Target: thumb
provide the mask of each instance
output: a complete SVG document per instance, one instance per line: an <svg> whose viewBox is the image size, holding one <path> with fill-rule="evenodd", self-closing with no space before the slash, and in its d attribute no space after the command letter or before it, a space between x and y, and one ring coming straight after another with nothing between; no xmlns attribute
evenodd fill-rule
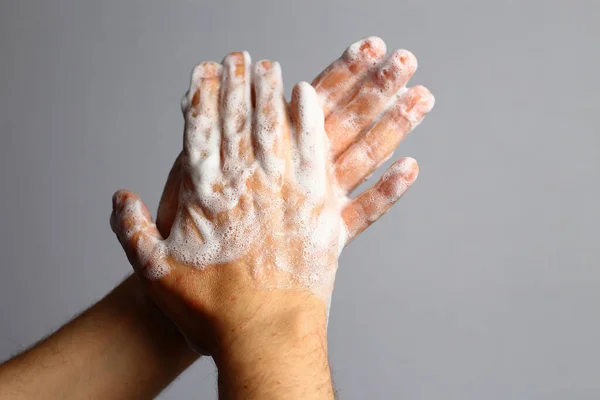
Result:
<svg viewBox="0 0 600 400"><path fill-rule="evenodd" d="M169 272L169 267L165 259L166 253L162 238L146 206L136 193L125 190L119 190L113 196L113 209L110 220L111 227L125 251L129 261L137 272L145 278L152 280L161 278Z"/></svg>

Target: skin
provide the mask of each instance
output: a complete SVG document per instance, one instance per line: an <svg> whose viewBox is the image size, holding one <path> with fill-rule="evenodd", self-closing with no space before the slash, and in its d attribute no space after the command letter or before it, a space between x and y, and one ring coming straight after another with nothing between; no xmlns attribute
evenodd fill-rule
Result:
<svg viewBox="0 0 600 400"><path fill-rule="evenodd" d="M133 275L101 301L48 338L0 367L0 398L40 398L40 392L46 398L153 398L199 356L190 350L182 336L154 305L142 293L140 280ZM207 317L219 312L218 306L211 313L202 311L200 321L188 330L197 350L213 354L220 370L220 390L223 397L231 397L243 393L260 397L258 391L283 385L280 381L268 382L268 369L277 365L292 369L291 378L284 386L306 386L300 372L312 371L314 376L306 378L312 383L311 388L329 396L331 387L326 358L326 321L322 300L300 290L282 293L275 302L255 313L251 323L243 324L247 309L238 306L219 324ZM385 159L431 107L433 100L427 89L414 89L415 97L397 100L390 108L374 103L380 117L373 129L354 133L357 139L329 162L339 186L349 193ZM322 99L327 131L331 143L335 143L335 124L330 121L330 116L357 96L358 88L374 79L374 71L385 57L385 46L376 37L360 44L361 52L353 58L345 54L326 69L312 84ZM380 194L389 196L390 186L384 180L359 196L342 213L351 239L381 215L382 209L372 209L370 199ZM182 165L180 155L176 160L167 180L157 215L157 229L162 238L167 238L177 214ZM351 153L352 145L360 141L369 143L368 135L383 143L372 156L378 161L361 165ZM414 110L415 120L406 122L405 111L393 113L394 104L398 110ZM258 358L270 360L263 371L255 369ZM264 388L252 388L250 384L265 381ZM178 302L186 298L174 291L173 299ZM411 182L416 176L416 163L413 172L406 177ZM313 360L307 363L291 363L292 360ZM256 301L251 305L258 309L257 304L265 302ZM238 286L249 282L237 280ZM249 298L254 288L244 295ZM229 334L227 329L240 330ZM381 137L393 137L387 142ZM177 310L175 305L166 309Z"/></svg>
<svg viewBox="0 0 600 400"><path fill-rule="evenodd" d="M150 399L156 397L168 384L197 359L197 355L190 350L179 332L142 291L140 280L135 277L126 280L95 305L48 337L0 366L0 399Z"/></svg>
<svg viewBox="0 0 600 400"><path fill-rule="evenodd" d="M417 178L417 165L413 159L403 159L393 164L377 184L353 200L345 201L346 188L338 183L335 161L343 154L352 158L353 145L360 142L359 136L379 113L366 106L384 109L387 105L386 99L403 87L417 66L411 53L395 52L360 90L351 94L346 106L340 109L333 108L326 122L316 91L307 83L296 85L288 109L283 98L283 85L278 64L267 61L258 62L251 74L249 56L236 52L225 58L223 64L205 63L197 67L183 105L186 122L183 152L180 161L180 185L177 210L169 237L164 237L152 220L147 208L133 192L123 190L114 194L111 224L136 272L144 279L148 293L185 335L193 347L212 355L219 368L220 398L332 398L333 394L327 359L326 331L328 306L332 292L338 256L347 238L351 239L388 210ZM403 97L397 118L410 122L415 113L412 92ZM345 127L330 134L333 143L330 147L325 128L327 123ZM385 114L373 127L399 123ZM372 154L361 155L360 160L371 166ZM222 232L214 239L213 231ZM232 197L232 204L222 206Z"/></svg>

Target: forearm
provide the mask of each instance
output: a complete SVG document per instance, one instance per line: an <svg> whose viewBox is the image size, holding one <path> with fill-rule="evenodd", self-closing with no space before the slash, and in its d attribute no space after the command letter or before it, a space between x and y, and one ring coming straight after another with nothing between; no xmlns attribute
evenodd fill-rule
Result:
<svg viewBox="0 0 600 400"><path fill-rule="evenodd" d="M183 338L174 326L142 292L140 284L135 276L131 276L99 302L53 334L25 352L0 366L0 398L21 399L43 398L47 399L64 398L109 398L114 399L153 398L198 357L189 349Z"/></svg>
<svg viewBox="0 0 600 400"><path fill-rule="evenodd" d="M222 342L223 350L214 356L219 371L219 399L297 399L301 398L320 399L334 399L334 394L328 360L327 347L326 318L321 309L318 314L302 311L292 311L284 318L271 323L257 325L251 329L233 333L235 340L228 340L226 335Z"/></svg>

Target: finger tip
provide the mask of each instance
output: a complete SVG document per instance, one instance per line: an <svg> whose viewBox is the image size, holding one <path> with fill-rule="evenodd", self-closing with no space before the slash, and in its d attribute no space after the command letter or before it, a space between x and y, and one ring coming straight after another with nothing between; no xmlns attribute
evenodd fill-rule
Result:
<svg viewBox="0 0 600 400"><path fill-rule="evenodd" d="M253 69L255 77L259 79L261 78L268 77L281 81L281 67L279 62L265 59L259 61L255 64Z"/></svg>
<svg viewBox="0 0 600 400"><path fill-rule="evenodd" d="M350 62L366 62L379 60L386 54L386 43L380 38L375 36L371 36L362 39L350 45L343 54L343 58Z"/></svg>
<svg viewBox="0 0 600 400"><path fill-rule="evenodd" d="M405 182L411 183L415 181L418 175L419 171L419 167L417 162L414 158L410 157L405 157L395 162L389 169L388 171L389 173L387 178L391 178L393 176L402 178Z"/></svg>
<svg viewBox="0 0 600 400"><path fill-rule="evenodd" d="M400 70L406 71L410 71L414 72L418 66L418 62L416 57L411 51L404 49L396 49L390 56L391 63L395 66L399 67Z"/></svg>
<svg viewBox="0 0 600 400"><path fill-rule="evenodd" d="M270 60L265 59L261 60L256 63L254 68L256 73L261 75L266 73L272 69L273 63L271 60Z"/></svg>
<svg viewBox="0 0 600 400"><path fill-rule="evenodd" d="M206 61L200 63L193 68L192 73L192 81L195 82L199 81L200 79L218 77L221 73L222 65L216 62L212 61Z"/></svg>
<svg viewBox="0 0 600 400"><path fill-rule="evenodd" d="M430 112L433 108L435 104L435 98L428 88L424 86L418 85L412 89L416 98L418 99L417 103L417 107L419 108L421 112L426 113Z"/></svg>
<svg viewBox="0 0 600 400"><path fill-rule="evenodd" d="M301 81L294 85L292 92L292 97L296 99L297 100L303 97L312 93L316 93L314 89L310 83L303 81Z"/></svg>
<svg viewBox="0 0 600 400"><path fill-rule="evenodd" d="M311 84L305 81L301 81L296 84L300 89L305 90L313 90L313 88Z"/></svg>
<svg viewBox="0 0 600 400"><path fill-rule="evenodd" d="M139 202L144 208L145 206L137 194L131 191L125 189L121 189L116 191L113 195L112 199L113 205L113 210L118 213L119 213L128 208Z"/></svg>
<svg viewBox="0 0 600 400"><path fill-rule="evenodd" d="M241 66L245 65L247 66L251 65L251 57L248 51L237 51L228 54L224 58L222 62L223 67L229 68L233 68L237 66Z"/></svg>
<svg viewBox="0 0 600 400"><path fill-rule="evenodd" d="M119 205L123 203L124 200L128 194L128 191L123 189L119 189L113 194L112 199L113 209L116 209Z"/></svg>
<svg viewBox="0 0 600 400"><path fill-rule="evenodd" d="M399 97L396 103L392 107L394 113L403 117L411 123L413 127L417 125L422 121L426 114L432 110L435 104L435 98L427 88L423 86L414 86L403 92Z"/></svg>
<svg viewBox="0 0 600 400"><path fill-rule="evenodd" d="M405 157L402 161L402 175L409 181L413 181L417 178L419 171L419 166L416 159L409 157Z"/></svg>
<svg viewBox="0 0 600 400"><path fill-rule="evenodd" d="M363 42L368 44L370 48L374 50L376 54L381 55L385 54L387 50L385 41L381 38L377 36L368 36L370 37L363 38L362 41Z"/></svg>

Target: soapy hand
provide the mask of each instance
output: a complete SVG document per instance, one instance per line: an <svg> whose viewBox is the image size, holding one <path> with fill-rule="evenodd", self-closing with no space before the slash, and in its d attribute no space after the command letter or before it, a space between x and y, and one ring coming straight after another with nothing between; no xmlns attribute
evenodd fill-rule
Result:
<svg viewBox="0 0 600 400"><path fill-rule="evenodd" d="M417 166L413 159L403 159L392 165L379 182L352 201L345 196L390 155L400 141L433 105L433 97L422 87L402 89L416 67L413 55L405 51L397 51L381 64L386 49L378 39L371 38L354 45L313 83L317 92L307 83L295 86L289 111L285 104L279 64L266 61L257 63L250 80L250 61L246 53L232 53L222 64L203 63L194 70L190 89L182 104L186 121L184 149L170 176L169 182L180 182L176 197L168 196L171 206L177 199L177 206L169 208L160 231L153 223L147 209L135 194L122 190L115 194L111 223L133 266L145 280L151 295L195 346L212 353L219 345L204 334L207 328L217 338L232 330L265 320L292 307L309 307L322 316L331 296L339 252L348 241L387 211L416 178Z"/></svg>
<svg viewBox="0 0 600 400"><path fill-rule="evenodd" d="M418 64L413 54L405 50L396 50L386 57L386 45L379 37L368 37L350 45L341 56L320 73L312 83L322 104L326 123L325 129L330 140L330 147L336 150L336 155L330 158L340 189L348 195L384 162L391 157L395 149L411 130L415 128L434 105L434 98L426 88L417 86L406 89L405 85L414 73ZM168 177L158 208L156 223L160 233L165 237L169 235L177 210L181 183L180 154L175 161ZM358 218L353 226L353 233L348 240L369 225Z"/></svg>

